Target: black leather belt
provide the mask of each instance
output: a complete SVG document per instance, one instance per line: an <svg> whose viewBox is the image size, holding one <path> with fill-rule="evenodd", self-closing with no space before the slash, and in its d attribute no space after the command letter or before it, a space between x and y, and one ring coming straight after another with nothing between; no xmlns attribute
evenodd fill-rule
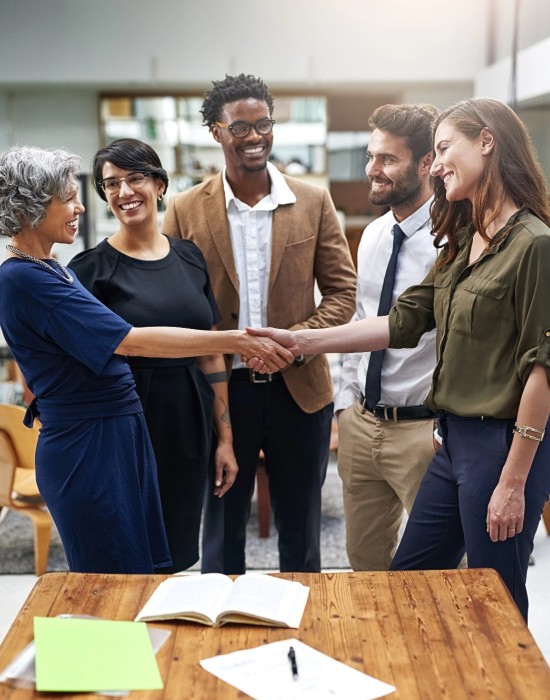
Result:
<svg viewBox="0 0 550 700"><path fill-rule="evenodd" d="M411 420L434 419L436 415L432 410L423 405L415 406L392 407L380 405L375 406L372 410L365 405L365 400L363 395L360 396L360 402L365 410L369 411L377 419L390 421Z"/></svg>
<svg viewBox="0 0 550 700"><path fill-rule="evenodd" d="M246 368L240 368L231 370L230 380L244 381L248 381L255 384L262 384L269 383L280 380L281 376L280 372L269 374L270 373L261 374Z"/></svg>

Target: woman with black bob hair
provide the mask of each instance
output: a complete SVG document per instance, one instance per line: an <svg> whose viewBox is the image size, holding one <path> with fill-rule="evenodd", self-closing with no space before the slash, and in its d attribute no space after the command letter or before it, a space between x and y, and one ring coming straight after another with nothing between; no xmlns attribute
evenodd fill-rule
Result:
<svg viewBox="0 0 550 700"><path fill-rule="evenodd" d="M524 125L510 107L496 100L476 97L456 104L441 113L435 125L432 175L435 179L435 198L431 212L436 244L443 246L437 262L423 282L404 291L387 317L365 319L344 327L293 332L268 330L263 332L297 353L363 351L394 347L414 347L424 332L437 328L437 361L427 405L438 413L444 443L434 457L422 481L402 539L390 568L395 570L456 568L466 552L469 567L492 567L499 572L526 620L528 611L526 577L535 534L550 487L550 436L546 435L550 410L550 205L543 173Z"/></svg>
<svg viewBox="0 0 550 700"><path fill-rule="evenodd" d="M78 197L78 157L61 149L48 150L19 146L0 154L0 234L10 237L7 258L0 267L0 329L35 398L26 415L27 424L39 417L42 424L36 454L37 484L58 528L71 571L108 573L148 573L171 564L162 515L154 457L134 379L124 356L180 358L212 353L235 352L251 357L258 348L274 371L285 365L291 354L274 346L252 347L241 332L215 332L182 328L154 327L135 328L95 299L51 253L53 243L73 243L84 208Z"/></svg>
<svg viewBox="0 0 550 700"><path fill-rule="evenodd" d="M69 265L84 286L105 305L134 326L176 326L206 330L214 329L219 316L202 253L192 241L169 238L160 232L157 223L157 202L161 201L168 185L168 177L155 150L145 143L135 139L120 139L99 150L93 158L92 167L95 190L108 205L118 224L116 232L93 248L76 256ZM203 499L210 451L213 421L217 435L215 494L220 498L233 484L237 471L228 406L227 379L222 354L197 357L167 358L128 358L143 408L155 455L163 513L173 564L161 572L170 573L186 569L199 559L198 543Z"/></svg>

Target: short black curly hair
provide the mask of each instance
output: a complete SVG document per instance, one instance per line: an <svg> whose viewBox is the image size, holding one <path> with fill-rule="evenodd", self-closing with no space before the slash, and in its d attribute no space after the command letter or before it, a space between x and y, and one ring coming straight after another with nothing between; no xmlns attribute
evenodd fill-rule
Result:
<svg viewBox="0 0 550 700"><path fill-rule="evenodd" d="M216 121L220 121L222 111L225 104L248 98L253 98L267 103L270 115L273 113L274 100L263 80L252 75L241 74L237 76L226 75L225 79L221 81L212 81L213 88L205 93L205 98L200 111L203 117L203 124L211 127Z"/></svg>

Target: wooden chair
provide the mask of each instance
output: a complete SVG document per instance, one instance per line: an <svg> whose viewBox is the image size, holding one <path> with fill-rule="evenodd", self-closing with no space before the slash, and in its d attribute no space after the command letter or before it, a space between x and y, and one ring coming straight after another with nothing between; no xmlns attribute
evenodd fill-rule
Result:
<svg viewBox="0 0 550 700"><path fill-rule="evenodd" d="M269 482L265 467L265 460L263 452L260 452L256 475L256 488L258 515L259 533L259 538L265 538L269 536L270 531L271 513L271 509L269 489ZM333 419L332 424L329 450L336 453L338 449L338 432L336 419Z"/></svg>
<svg viewBox="0 0 550 700"><path fill-rule="evenodd" d="M39 431L36 426L29 430L22 422L26 410L20 406L0 404L0 506L21 513L32 520L34 528L34 542L35 574L39 576L46 572L50 546L52 519L40 495L35 478L35 451Z"/></svg>

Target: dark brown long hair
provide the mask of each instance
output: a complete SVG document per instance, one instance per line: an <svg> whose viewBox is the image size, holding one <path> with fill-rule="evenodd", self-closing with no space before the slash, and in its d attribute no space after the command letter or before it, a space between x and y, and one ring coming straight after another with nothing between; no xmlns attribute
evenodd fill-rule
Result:
<svg viewBox="0 0 550 700"><path fill-rule="evenodd" d="M442 112L435 123L433 134L444 120L450 121L456 129L470 139L478 138L482 130L487 129L494 137L494 146L487 158L487 164L474 192L473 203L466 199L458 202L447 202L443 181L437 177L434 186L435 197L431 209L432 229L435 233L435 245L439 247L443 238L447 239L448 253L438 261L438 267L451 262L455 257L458 249L456 234L459 229L472 222L475 229L490 246L498 242L497 237L489 238L486 228L498 215L507 196L519 207L525 206L536 216L550 226L550 201L544 175L531 140L523 123L511 108L498 100L487 98L472 98L455 104Z"/></svg>

